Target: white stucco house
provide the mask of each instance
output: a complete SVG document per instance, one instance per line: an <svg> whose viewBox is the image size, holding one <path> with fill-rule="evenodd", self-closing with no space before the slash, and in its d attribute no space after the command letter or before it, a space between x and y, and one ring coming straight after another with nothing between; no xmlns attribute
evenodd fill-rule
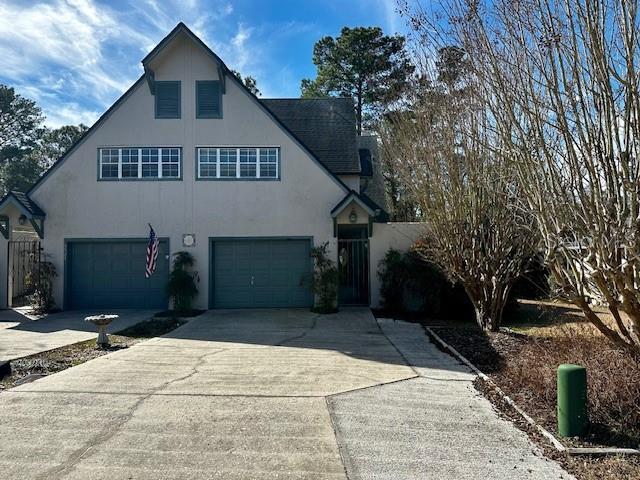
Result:
<svg viewBox="0 0 640 480"><path fill-rule="evenodd" d="M195 256L199 293L194 306L202 308L308 307L313 301L307 280L312 268L310 247L327 242L340 271L340 304L378 305L377 264L389 247L406 249L420 232L417 225L387 223L377 161L376 138L357 136L351 99L258 99L234 76L221 59L181 22L142 61L144 73L28 192L10 192L0 203L0 306L11 306L18 293L21 271L18 244L36 239L43 255L55 265L58 273L54 285L56 304L62 309L167 308L165 288L172 253L186 249ZM149 280L143 274L150 223L161 240L157 270Z"/></svg>

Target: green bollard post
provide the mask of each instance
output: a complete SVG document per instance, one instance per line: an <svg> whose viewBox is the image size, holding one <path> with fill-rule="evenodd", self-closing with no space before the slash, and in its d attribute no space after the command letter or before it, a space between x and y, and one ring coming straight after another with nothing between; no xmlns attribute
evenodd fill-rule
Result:
<svg viewBox="0 0 640 480"><path fill-rule="evenodd" d="M580 365L568 364L563 364L558 367L557 374L557 415L558 431L561 436L567 437L580 436L584 434L587 426L587 384L586 369Z"/></svg>

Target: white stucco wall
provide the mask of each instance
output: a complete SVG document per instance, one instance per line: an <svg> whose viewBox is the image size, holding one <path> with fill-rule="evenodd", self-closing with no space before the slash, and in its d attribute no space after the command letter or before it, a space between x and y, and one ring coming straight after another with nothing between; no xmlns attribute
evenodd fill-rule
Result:
<svg viewBox="0 0 640 480"><path fill-rule="evenodd" d="M0 309L7 308L7 292L8 284L7 286L8 274L7 270L8 250L8 240L5 239L3 235L0 235Z"/></svg>
<svg viewBox="0 0 640 480"><path fill-rule="evenodd" d="M380 306L380 281L377 273L380 261L383 259L388 250L393 248L402 252L406 252L417 239L424 234L425 228L425 224L421 223L413 223L396 222L392 223L375 223L373 229L373 235L370 241L370 271L371 293L371 307L375 308Z"/></svg>
<svg viewBox="0 0 640 480"><path fill-rule="evenodd" d="M223 105L223 119L195 119L195 80L217 80L216 64L202 49L183 36L153 61L156 80L181 80L181 119L154 119L154 100L145 81L141 82L125 102L64 162L30 195L47 213L43 246L60 272L55 284L56 303L62 307L64 271L65 239L82 238L147 238L149 222L160 237L169 237L171 252L182 250L182 235L187 232L196 234L196 246L189 249L196 258L200 281L196 307L207 308L209 284L209 237L286 236L313 237L315 245L329 240L334 252L336 243L330 211L345 195L344 189L262 110L248 94L227 77ZM277 181L195 181L195 148L204 145L254 146L280 146L281 179ZM97 150L106 146L182 146L182 181L97 181Z"/></svg>

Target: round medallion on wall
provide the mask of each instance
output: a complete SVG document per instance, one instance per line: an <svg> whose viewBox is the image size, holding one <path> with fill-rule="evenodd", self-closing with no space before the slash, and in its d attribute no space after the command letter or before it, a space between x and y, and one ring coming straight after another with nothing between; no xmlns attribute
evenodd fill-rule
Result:
<svg viewBox="0 0 640 480"><path fill-rule="evenodd" d="M183 246L186 247L191 247L195 246L195 234L184 234L183 237Z"/></svg>

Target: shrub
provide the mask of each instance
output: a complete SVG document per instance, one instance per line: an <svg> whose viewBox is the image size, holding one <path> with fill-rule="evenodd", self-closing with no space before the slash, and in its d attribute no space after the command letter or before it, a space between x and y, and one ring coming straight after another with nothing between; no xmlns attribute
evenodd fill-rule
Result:
<svg viewBox="0 0 640 480"><path fill-rule="evenodd" d="M167 287L167 292L173 303L174 310L178 313L189 313L192 309L192 301L198 293L195 280L195 274L188 271L195 263L195 259L190 253L183 251L175 252L172 268Z"/></svg>
<svg viewBox="0 0 640 480"><path fill-rule="evenodd" d="M337 269L334 262L328 256L328 248L329 242L324 243L311 249L311 256L314 260L314 270L311 285L311 289L316 298L314 309L317 313L333 313L337 311L337 304L338 284L339 278Z"/></svg>
<svg viewBox="0 0 640 480"><path fill-rule="evenodd" d="M51 262L46 260L35 263L29 272L26 277L26 285L30 292L29 299L33 306L34 313L41 314L50 312L55 305L53 294L53 280L57 275L57 271L55 265Z"/></svg>
<svg viewBox="0 0 640 480"><path fill-rule="evenodd" d="M391 248L379 264L378 275L381 281L382 308L391 313L400 313L414 312L433 317L473 319L473 308L463 288L458 285L452 285L437 266L424 260L410 252L402 253Z"/></svg>
<svg viewBox="0 0 640 480"><path fill-rule="evenodd" d="M378 273L381 283L380 292L382 299L382 305L384 309L394 312L401 312L404 308L404 303L403 299L405 286L407 279L407 271L404 256L398 251L393 249L389 249L382 260L380 261Z"/></svg>

